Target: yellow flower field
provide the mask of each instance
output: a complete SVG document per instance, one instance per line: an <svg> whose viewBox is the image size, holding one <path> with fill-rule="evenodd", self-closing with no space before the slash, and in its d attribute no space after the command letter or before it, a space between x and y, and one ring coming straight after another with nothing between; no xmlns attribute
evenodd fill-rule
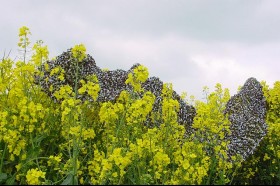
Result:
<svg viewBox="0 0 280 186"><path fill-rule="evenodd" d="M40 69L43 64L48 71L46 63L49 54L48 49L41 40L37 42L32 46L29 39L31 32L26 26L19 29L19 46L22 52L22 59L13 62L7 55L2 58L0 64L0 184L149 184L280 184L280 81L276 81L272 88L262 81L263 91L267 101L267 108L266 121L268 125L268 132L255 153L245 160L239 156L235 156L230 159L227 154L228 142L225 137L230 131L230 123L223 113L226 103L230 98L229 89L223 89L221 84L217 83L214 92L208 92L208 87L203 88L207 99L204 102L190 98L197 112L192 126L194 130L192 134L186 135L186 128L177 122L178 101L172 99L172 84L164 84L162 94L162 112L152 112L155 95L142 89L141 84L148 79L148 68L141 66L137 67L128 77L126 83L132 86L135 93L142 92L144 96L123 91L115 102L96 102L100 89L98 79L94 76L88 77L87 81L81 80L77 72L73 78L75 88L66 85L57 90L50 88L57 101L53 101L35 81L35 76L42 76ZM78 68L78 64L86 57L86 47L81 44L72 47L73 59L73 65ZM57 76L60 81L64 80L65 71L58 67L50 71L50 76ZM81 101L79 95L88 95L92 100ZM146 118L150 117L151 125L144 125ZM154 125L155 120L161 122L160 126ZM191 104L190 99L184 98L186 103ZM30 59L26 56L32 48ZM77 83L82 83L82 87L78 88Z"/></svg>

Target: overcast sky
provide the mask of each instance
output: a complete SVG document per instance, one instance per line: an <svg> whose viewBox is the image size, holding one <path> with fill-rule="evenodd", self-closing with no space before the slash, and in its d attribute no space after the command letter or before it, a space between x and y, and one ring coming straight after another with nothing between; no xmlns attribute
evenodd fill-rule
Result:
<svg viewBox="0 0 280 186"><path fill-rule="evenodd" d="M173 84L173 89L179 93L186 92L190 95L194 95L198 99L203 99L202 88L207 85L213 91L216 83L221 83L224 88L229 88L232 95L236 93L238 86L244 84L247 78L254 77L259 81L264 80L272 86L274 82L280 79L280 0L274 0L131 0L40 0L7 0L1 1L0 22L0 52L1 56L7 51L12 50L11 56L17 56L18 29L22 26L28 26L32 32L31 41L42 40L49 48L51 57L55 57L76 44L83 43L87 49L87 53L93 57L100 68L107 68L111 70L120 69L128 70L133 64L138 63L142 64L148 68L151 76L156 76L165 82Z"/></svg>

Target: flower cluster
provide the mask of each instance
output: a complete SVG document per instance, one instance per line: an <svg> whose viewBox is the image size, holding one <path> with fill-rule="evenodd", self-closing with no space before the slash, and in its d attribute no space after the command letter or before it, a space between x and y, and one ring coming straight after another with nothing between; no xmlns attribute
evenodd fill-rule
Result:
<svg viewBox="0 0 280 186"><path fill-rule="evenodd" d="M26 178L27 184L32 185L38 185L42 183L40 182L42 182L40 178L44 179L45 177L45 175L46 173L39 170L38 169L37 167L36 169L34 169L28 170L27 175L26 173Z"/></svg>
<svg viewBox="0 0 280 186"><path fill-rule="evenodd" d="M133 88L135 92L140 92L142 90L141 85L143 83L147 80L149 73L148 74L148 69L145 67L140 65L133 69L133 73L129 73L128 76L127 80L125 82L126 84L130 84Z"/></svg>
<svg viewBox="0 0 280 186"><path fill-rule="evenodd" d="M82 44L78 44L80 45L75 45L72 49L73 57L77 59L79 61L77 62L82 62L82 61L86 56L86 49L84 45Z"/></svg>

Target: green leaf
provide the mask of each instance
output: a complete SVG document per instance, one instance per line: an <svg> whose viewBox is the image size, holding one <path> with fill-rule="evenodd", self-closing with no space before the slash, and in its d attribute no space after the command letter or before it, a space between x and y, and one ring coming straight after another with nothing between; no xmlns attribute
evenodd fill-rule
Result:
<svg viewBox="0 0 280 186"><path fill-rule="evenodd" d="M69 174L66 178L61 184L62 185L72 185L73 181L73 175L71 174Z"/></svg>
<svg viewBox="0 0 280 186"><path fill-rule="evenodd" d="M7 174L5 173L0 173L0 183L2 183L2 181L7 179Z"/></svg>
<svg viewBox="0 0 280 186"><path fill-rule="evenodd" d="M34 143L38 144L36 145L39 146L40 146L41 141L45 139L47 136L46 135L43 135L39 136L34 139Z"/></svg>
<svg viewBox="0 0 280 186"><path fill-rule="evenodd" d="M15 185L15 177L13 177L9 178L6 182L6 185Z"/></svg>

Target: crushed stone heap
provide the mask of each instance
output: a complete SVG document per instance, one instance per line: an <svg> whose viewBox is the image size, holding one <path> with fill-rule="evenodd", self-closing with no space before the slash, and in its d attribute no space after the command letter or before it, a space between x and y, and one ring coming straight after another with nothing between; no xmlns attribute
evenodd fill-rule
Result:
<svg viewBox="0 0 280 186"><path fill-rule="evenodd" d="M231 97L226 106L224 113L228 114L228 118L231 123L230 129L232 133L227 137L230 141L228 153L230 156L238 154L242 155L243 159L246 159L249 155L253 153L267 132L267 124L265 123L266 109L266 101L263 93L261 84L254 78L249 78L245 83L239 92L235 95Z"/></svg>
<svg viewBox="0 0 280 186"><path fill-rule="evenodd" d="M126 84L125 82L128 77L128 74L141 64L136 64L131 67L128 71L118 69L110 71L111 70L105 71L101 70L96 64L94 59L89 55L87 54L86 58L83 59L83 61L78 63L79 67L78 69L79 79L84 79L85 80L88 75L95 75L97 76L100 89L97 101L98 102L115 101L123 90L127 91L132 92L132 87ZM56 57L56 59L47 61L48 66L49 70L46 70L45 65L40 66L43 73L43 78L36 77L36 83L41 85L43 89L52 99L56 101L53 93L57 90L63 85L70 85L74 91L75 83L74 79L76 70L72 54L71 49L68 49L67 51ZM178 123L184 125L187 130L191 128L191 124L193 123L193 119L196 114L195 108L192 106L185 103L175 91L173 91L173 99L179 100L180 108L178 114ZM142 88L147 91L151 91L155 95L156 99L153 107L153 111L161 111L162 98L161 94L163 86L163 82L159 78L155 77L150 77L142 84ZM56 76L50 76L51 70L59 66L65 71L64 76L64 80L62 81ZM91 99L88 95L79 95L79 99L83 101ZM50 87L52 84L53 91L50 91ZM78 84L78 88L80 88L82 84ZM150 122L146 122L147 125Z"/></svg>
<svg viewBox="0 0 280 186"><path fill-rule="evenodd" d="M265 123L266 103L261 84L254 78L249 78L241 89L238 94L234 95L228 102L224 111L231 123L230 130L231 130L231 134L225 138L230 140L228 153L229 157L239 154L245 159L254 152L262 139L266 135L267 129L267 124ZM110 71L103 71L96 65L95 61L88 53L82 62L78 63L78 67L79 80L83 79L86 80L87 75L96 75L99 83L100 89L97 100L95 101L100 102L115 101L123 90L130 92L133 91L131 86L125 83L128 77L128 74L141 64L135 64L127 71L118 69ZM53 93L63 85L70 85L74 91L75 83L75 73L76 69L70 48L65 52L64 52L55 59L47 61L49 70L43 64L40 69L43 73L43 77L35 76L35 83L40 84L45 92L55 101L57 101ZM187 105L175 91L173 91L173 98L179 102L180 106L178 113L178 123L185 126L187 135L193 131L191 126L196 113L195 107ZM162 99L161 95L163 87L163 82L157 77L150 77L142 84L142 88L147 91L151 91L156 97L153 107L153 111L161 113ZM59 66L64 70L64 80L60 80L57 76L51 76L50 74L51 70ZM83 101L92 99L87 95L79 95L79 99ZM149 118L147 118L146 125L149 125ZM51 85L53 90L51 92L50 90ZM81 84L77 86L80 88Z"/></svg>

